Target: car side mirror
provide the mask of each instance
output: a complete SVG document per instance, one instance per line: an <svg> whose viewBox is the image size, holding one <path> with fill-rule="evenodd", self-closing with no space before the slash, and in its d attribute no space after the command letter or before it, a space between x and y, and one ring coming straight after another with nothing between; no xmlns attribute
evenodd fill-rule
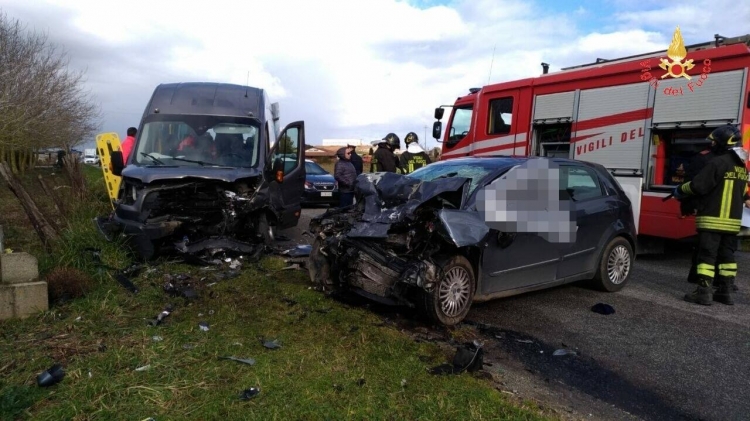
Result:
<svg viewBox="0 0 750 421"><path fill-rule="evenodd" d="M432 135L438 142L441 136L442 128L442 122L438 121L437 121L433 123Z"/></svg>
<svg viewBox="0 0 750 421"><path fill-rule="evenodd" d="M121 176L124 166L123 155L121 151L113 151L110 156L111 160L110 168L113 175L117 176Z"/></svg>
<svg viewBox="0 0 750 421"><path fill-rule="evenodd" d="M434 116L436 120L441 120L444 114L444 109L441 107L439 107L435 109L435 111Z"/></svg>

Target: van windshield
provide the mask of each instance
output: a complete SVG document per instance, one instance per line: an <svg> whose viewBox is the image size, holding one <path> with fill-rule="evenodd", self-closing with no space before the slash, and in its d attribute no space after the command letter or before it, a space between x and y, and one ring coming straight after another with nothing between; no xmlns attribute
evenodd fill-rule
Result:
<svg viewBox="0 0 750 421"><path fill-rule="evenodd" d="M146 121L138 137L134 162L140 165L155 166L165 165L176 166L211 166L234 167L256 167L259 162L260 145L258 120L248 118L188 115L150 115Z"/></svg>

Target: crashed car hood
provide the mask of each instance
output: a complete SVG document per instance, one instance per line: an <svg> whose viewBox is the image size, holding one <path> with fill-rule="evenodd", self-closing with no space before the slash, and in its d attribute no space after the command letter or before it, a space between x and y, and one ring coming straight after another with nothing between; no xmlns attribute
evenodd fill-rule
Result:
<svg viewBox="0 0 750 421"><path fill-rule="evenodd" d="M392 225L414 219L416 210L433 199L443 203L439 207L446 205L453 208L458 212L469 212L460 210L466 198L466 190L471 180L466 178L455 177L425 181L393 173L380 173L376 174L362 174L358 177L355 189L356 194L364 203L364 212L346 236L353 238L386 238ZM445 229L446 233L455 232L455 229ZM441 218L442 223L446 223L446 218Z"/></svg>
<svg viewBox="0 0 750 421"><path fill-rule="evenodd" d="M140 166L130 165L122 171L123 177L138 179L145 184L161 180L175 180L191 178L200 178L208 180L216 180L231 183L244 178L258 177L262 174L260 170L256 168L214 167L204 167L182 166L177 167L165 166Z"/></svg>

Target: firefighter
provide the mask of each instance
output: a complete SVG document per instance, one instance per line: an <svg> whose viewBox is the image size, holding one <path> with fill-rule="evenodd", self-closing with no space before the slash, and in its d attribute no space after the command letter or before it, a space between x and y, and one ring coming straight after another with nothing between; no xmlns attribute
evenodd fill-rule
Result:
<svg viewBox="0 0 750 421"><path fill-rule="evenodd" d="M378 147L373 157L377 163L377 172L392 172L397 173L399 169L403 172L400 162L393 152L396 149L400 149L400 140L397 135L393 133L389 133L378 145Z"/></svg>
<svg viewBox="0 0 750 421"><path fill-rule="evenodd" d="M688 165L685 182L691 181L705 166L714 156L713 149L715 146L715 141L710 134L706 140L710 140L710 145L705 149L697 153L692 159ZM694 196L687 197L680 201L680 206L682 217L693 216L697 213L698 205L698 198ZM699 245L696 243L692 258L692 265L688 277L688 283L698 284L697 272L698 256Z"/></svg>
<svg viewBox="0 0 750 421"><path fill-rule="evenodd" d="M416 133L410 131L405 138L405 142L407 147L406 151L401 154L400 159L400 163L406 174L412 173L415 170L431 163L430 159L426 152L421 147L418 142L418 137Z"/></svg>
<svg viewBox="0 0 750 421"><path fill-rule="evenodd" d="M734 254L737 248L737 235L740 231L743 205L750 207L750 195L748 191L747 152L742 147L741 135L738 129L731 125L725 125L713 131L710 136L715 142L713 152L716 156L696 175L694 179L675 188L674 194L677 199L693 196L698 196L698 207L696 217L696 225L699 245L697 271L698 285L695 291L685 295L684 299L689 302L708 306L714 301L733 306L732 292L737 270L737 266ZM715 292L711 289L714 282L717 288ZM718 274L714 269L718 265Z"/></svg>

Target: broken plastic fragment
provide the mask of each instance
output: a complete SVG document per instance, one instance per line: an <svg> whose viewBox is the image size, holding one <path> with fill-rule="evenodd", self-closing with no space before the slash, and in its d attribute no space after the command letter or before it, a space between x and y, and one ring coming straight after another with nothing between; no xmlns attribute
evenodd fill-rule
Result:
<svg viewBox="0 0 750 421"><path fill-rule="evenodd" d="M578 354L574 351L569 349L559 349L555 351L554 350L553 356L559 356L572 355L576 355Z"/></svg>
<svg viewBox="0 0 750 421"><path fill-rule="evenodd" d="M199 325L200 330L204 331L208 331L209 329L209 324L206 322L200 322Z"/></svg>
<svg viewBox="0 0 750 421"><path fill-rule="evenodd" d="M452 364L444 364L434 367L429 370L430 374L440 375L445 374L458 374L465 371L472 372L481 370L483 366L483 349L481 343L475 341L472 343L466 343L461 346L457 347Z"/></svg>
<svg viewBox="0 0 750 421"><path fill-rule="evenodd" d="M144 365L146 366L142 366L135 369L135 371L145 371L149 369L150 367L150 365Z"/></svg>
<svg viewBox="0 0 750 421"><path fill-rule="evenodd" d="M250 365L254 365L255 364L255 360L251 358L245 359L238 358L233 356L227 356L225 357L219 357L219 359L225 359L234 361Z"/></svg>
<svg viewBox="0 0 750 421"><path fill-rule="evenodd" d="M240 395L240 399L243 400L249 400L255 397L260 393L259 389L253 387L243 391Z"/></svg>
<svg viewBox="0 0 750 421"><path fill-rule="evenodd" d="M38 386L42 387L46 387L51 386L61 381L65 374L64 370L60 364L55 364L47 370L41 373L37 377L37 382Z"/></svg>
<svg viewBox="0 0 750 421"><path fill-rule="evenodd" d="M167 305L163 311L153 320L149 322L152 326L156 326L162 323L163 320L170 315L173 309L171 305Z"/></svg>
<svg viewBox="0 0 750 421"><path fill-rule="evenodd" d="M152 339L153 341L158 342L162 341L163 339L163 337L156 335L158 336L153 336Z"/></svg>
<svg viewBox="0 0 750 421"><path fill-rule="evenodd" d="M310 255L312 247L309 243L304 245L298 245L297 247L283 251L280 255L287 255L291 257L306 257Z"/></svg>
<svg viewBox="0 0 750 421"><path fill-rule="evenodd" d="M268 349L276 349L281 347L281 345L279 344L277 339L275 339L271 341L265 341L263 344L264 347Z"/></svg>

